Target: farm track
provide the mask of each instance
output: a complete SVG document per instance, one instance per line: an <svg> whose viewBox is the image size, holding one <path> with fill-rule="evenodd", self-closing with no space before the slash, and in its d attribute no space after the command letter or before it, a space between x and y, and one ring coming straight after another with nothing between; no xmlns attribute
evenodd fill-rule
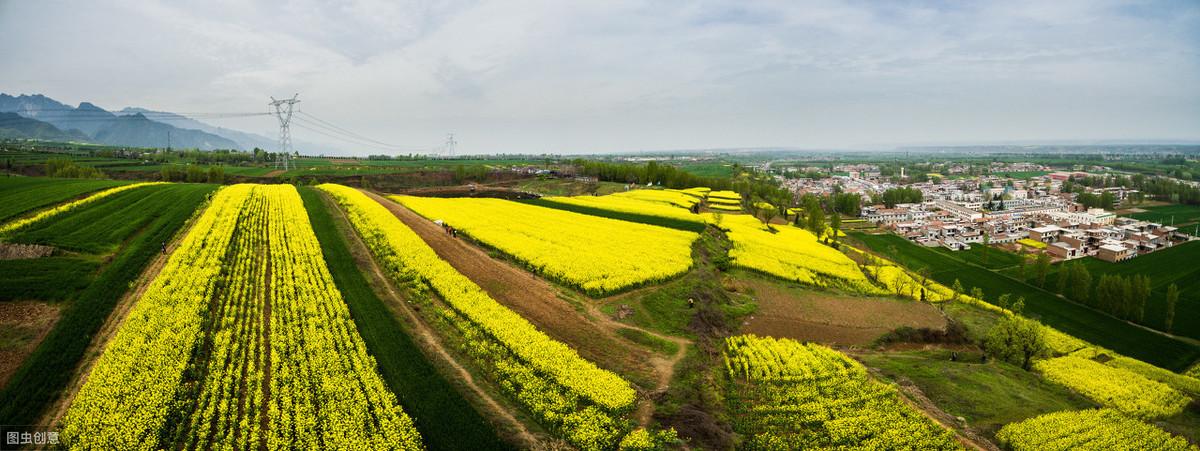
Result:
<svg viewBox="0 0 1200 451"><path fill-rule="evenodd" d="M576 309L566 300L562 299L552 285L521 268L492 257L484 250L464 240L449 236L437 225L395 202L373 193L365 192L372 198L384 206L416 233L445 261L481 287L493 298L522 316L551 337L569 345L583 357L607 369L634 375L646 380L657 380L661 377L649 362L655 358L652 353L628 342L617 335L613 329L600 326L591 318Z"/></svg>
<svg viewBox="0 0 1200 451"><path fill-rule="evenodd" d="M63 395L46 411L38 422L39 427L50 428L59 423L80 388L85 384L95 362L107 344L120 328L136 300L140 298L150 284L158 275L170 256L175 250L182 239L189 233L194 222L204 210L197 210L195 214L180 228L167 244L167 252L158 254L146 267L134 283L134 287L122 297L99 331L93 338L72 378L74 382L69 385Z"/></svg>
<svg viewBox="0 0 1200 451"><path fill-rule="evenodd" d="M326 202L327 207L336 212L335 217L340 224L340 228L348 238L347 243L359 266L366 265L371 269L369 278L373 280L372 286L394 314L399 313L404 315L405 322L410 325L415 333L414 339L421 344L423 349L433 352L443 362L451 367L460 379L482 402L488 413L495 415L515 431L518 439L524 447L534 448L542 442L518 419L477 383L471 373L452 357L439 337L406 303L395 287L390 277L386 275L367 249L366 245L354 231L344 211L334 202Z"/></svg>

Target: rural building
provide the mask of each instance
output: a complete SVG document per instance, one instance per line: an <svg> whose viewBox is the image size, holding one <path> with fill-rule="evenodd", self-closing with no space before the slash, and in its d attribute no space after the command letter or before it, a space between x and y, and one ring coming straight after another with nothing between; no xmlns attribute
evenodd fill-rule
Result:
<svg viewBox="0 0 1200 451"><path fill-rule="evenodd" d="M1099 247L1096 257L1102 260L1110 262L1117 262L1130 259L1136 256L1136 252L1132 249L1119 245L1107 244Z"/></svg>

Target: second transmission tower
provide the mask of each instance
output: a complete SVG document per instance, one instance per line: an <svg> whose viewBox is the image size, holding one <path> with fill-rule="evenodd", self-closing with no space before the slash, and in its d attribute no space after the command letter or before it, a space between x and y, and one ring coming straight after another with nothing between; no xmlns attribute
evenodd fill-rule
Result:
<svg viewBox="0 0 1200 451"><path fill-rule="evenodd" d="M457 143L453 133L448 133L445 148L446 155L453 160L455 153L455 147Z"/></svg>
<svg viewBox="0 0 1200 451"><path fill-rule="evenodd" d="M289 167L288 160L292 151L290 132L290 121L292 117L294 104L299 103L298 93L289 99L276 100L272 95L269 105L275 110L271 113L278 118L280 126L279 139L279 150L280 154L276 159L275 163L276 169L282 164L282 169L286 171Z"/></svg>

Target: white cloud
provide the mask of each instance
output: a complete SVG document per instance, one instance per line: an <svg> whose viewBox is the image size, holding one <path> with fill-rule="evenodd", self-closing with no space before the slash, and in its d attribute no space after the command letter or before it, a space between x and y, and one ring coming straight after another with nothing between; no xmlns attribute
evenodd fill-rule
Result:
<svg viewBox="0 0 1200 451"><path fill-rule="evenodd" d="M7 66L0 73L0 91L39 92L70 102L89 100L110 108L133 105L180 111L260 111L267 97L301 92L303 110L376 139L416 146L435 146L448 131L458 132L463 152L542 152L756 146L847 147L868 143L1047 139L1200 138L1200 8L1195 3L1059 1L916 3L805 1L700 2L689 4L631 1L535 1L423 2L294 0L283 2L0 2L0 29L10 30L0 45ZM269 133L271 122L248 120L232 124ZM327 138L298 128L297 139L319 141Z"/></svg>

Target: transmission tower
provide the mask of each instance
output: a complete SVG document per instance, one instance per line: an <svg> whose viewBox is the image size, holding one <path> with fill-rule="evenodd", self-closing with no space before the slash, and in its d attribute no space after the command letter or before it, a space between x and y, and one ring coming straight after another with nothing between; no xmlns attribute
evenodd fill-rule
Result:
<svg viewBox="0 0 1200 451"><path fill-rule="evenodd" d="M281 164L284 171L289 170L288 160L292 151L290 132L290 123L293 113L293 107L297 102L298 93L289 99L276 100L272 95L269 105L275 110L271 113L276 116L279 121L280 126L279 139L279 148L280 156L276 158L275 167L278 168Z"/></svg>
<svg viewBox="0 0 1200 451"><path fill-rule="evenodd" d="M454 133L448 133L447 138L445 145L445 150L449 158L453 158L454 156L455 147L457 143L454 137Z"/></svg>

